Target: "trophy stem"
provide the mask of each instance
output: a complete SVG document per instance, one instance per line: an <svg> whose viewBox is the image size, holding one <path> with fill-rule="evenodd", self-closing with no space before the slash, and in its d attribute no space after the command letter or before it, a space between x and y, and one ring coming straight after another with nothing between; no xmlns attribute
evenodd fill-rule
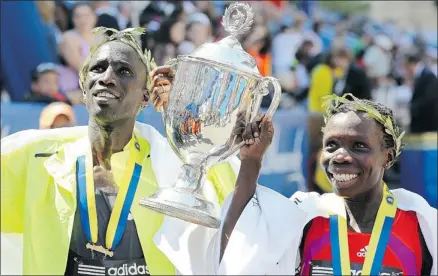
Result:
<svg viewBox="0 0 438 276"><path fill-rule="evenodd" d="M206 176L206 171L203 166L199 165L200 166L195 166L187 164L184 164L175 186L175 188L179 188L192 190L192 192L197 194L202 195L203 184L205 180Z"/></svg>
<svg viewBox="0 0 438 276"><path fill-rule="evenodd" d="M140 205L141 205L149 209L172 217L177 218L193 223L212 228L218 228L220 225L220 221L218 217L218 213L214 205L203 197L202 189L205 178L205 171L202 166L196 167L188 165L184 165L180 174L173 188L161 188L153 195L140 201Z"/></svg>

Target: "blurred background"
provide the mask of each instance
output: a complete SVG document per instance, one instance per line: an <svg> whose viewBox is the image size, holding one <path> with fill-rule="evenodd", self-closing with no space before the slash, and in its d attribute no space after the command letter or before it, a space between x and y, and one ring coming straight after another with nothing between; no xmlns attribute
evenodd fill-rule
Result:
<svg viewBox="0 0 438 276"><path fill-rule="evenodd" d="M260 73L265 76L272 75L280 80L283 92L280 107L273 119L277 133L265 158L259 182L289 197L295 190L330 192L329 184L317 161L320 153L322 117L321 97L325 95L351 93L360 98L372 99L393 108L395 118L408 133L405 140L406 146L399 162L385 174L385 179L392 188L403 187L421 194L435 207L437 202L437 72L437 13L438 1L247 1L255 11L255 21L250 31L240 38L243 48L256 59ZM97 25L119 29L141 26L146 28L147 34L138 39L143 47L151 50L158 66L181 54L189 54L201 44L219 40L227 35L221 25L221 16L231 1L1 1L1 137L21 130L35 128L51 128L87 124L87 114L81 98L78 82L78 72L93 43L92 30ZM139 121L153 125L165 135L159 114L147 107L139 116ZM270 95L264 97L263 107L269 106Z"/></svg>

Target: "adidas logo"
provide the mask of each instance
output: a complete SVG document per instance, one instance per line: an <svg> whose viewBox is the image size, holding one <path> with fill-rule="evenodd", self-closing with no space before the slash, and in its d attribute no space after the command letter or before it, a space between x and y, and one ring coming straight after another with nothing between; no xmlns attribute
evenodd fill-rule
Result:
<svg viewBox="0 0 438 276"><path fill-rule="evenodd" d="M112 275L116 276L117 275L150 275L148 269L146 265L138 265L135 263L129 265L123 264L122 266L118 267L107 268L98 266L79 264L78 269L78 274L85 275L92 275L99 276ZM106 269L108 270L106 273Z"/></svg>
<svg viewBox="0 0 438 276"><path fill-rule="evenodd" d="M108 271L108 275L149 275L149 273L148 269L146 265L138 265L138 267L135 263L130 265L124 264L123 266L116 268L109 268Z"/></svg>
<svg viewBox="0 0 438 276"><path fill-rule="evenodd" d="M357 256L360 257L361 257L365 258L366 256L367 251L368 247L369 246L365 246L365 247L359 250L359 252L357 252Z"/></svg>

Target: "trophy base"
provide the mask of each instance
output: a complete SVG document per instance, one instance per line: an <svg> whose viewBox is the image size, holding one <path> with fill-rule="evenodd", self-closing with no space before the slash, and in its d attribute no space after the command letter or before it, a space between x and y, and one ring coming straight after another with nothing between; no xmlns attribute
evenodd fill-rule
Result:
<svg viewBox="0 0 438 276"><path fill-rule="evenodd" d="M189 222L211 228L219 228L220 224L220 220L216 216L214 206L199 195L193 192L193 190L178 188L163 188L158 190L155 194L150 197L142 199L139 204L147 208L160 213Z"/></svg>

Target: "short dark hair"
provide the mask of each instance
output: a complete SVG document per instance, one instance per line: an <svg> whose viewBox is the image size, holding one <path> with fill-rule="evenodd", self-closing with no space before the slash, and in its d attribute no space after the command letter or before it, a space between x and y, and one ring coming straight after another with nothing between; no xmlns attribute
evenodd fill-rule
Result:
<svg viewBox="0 0 438 276"><path fill-rule="evenodd" d="M337 47L333 49L332 52L333 57L342 57L350 59L351 55L350 50L348 48L344 47Z"/></svg>
<svg viewBox="0 0 438 276"><path fill-rule="evenodd" d="M415 53L407 53L404 57L404 61L409 64L415 64L421 61L421 54L417 53L413 52Z"/></svg>
<svg viewBox="0 0 438 276"><path fill-rule="evenodd" d="M301 47L308 46L312 46L314 45L313 41L309 39L306 39L302 42Z"/></svg>

